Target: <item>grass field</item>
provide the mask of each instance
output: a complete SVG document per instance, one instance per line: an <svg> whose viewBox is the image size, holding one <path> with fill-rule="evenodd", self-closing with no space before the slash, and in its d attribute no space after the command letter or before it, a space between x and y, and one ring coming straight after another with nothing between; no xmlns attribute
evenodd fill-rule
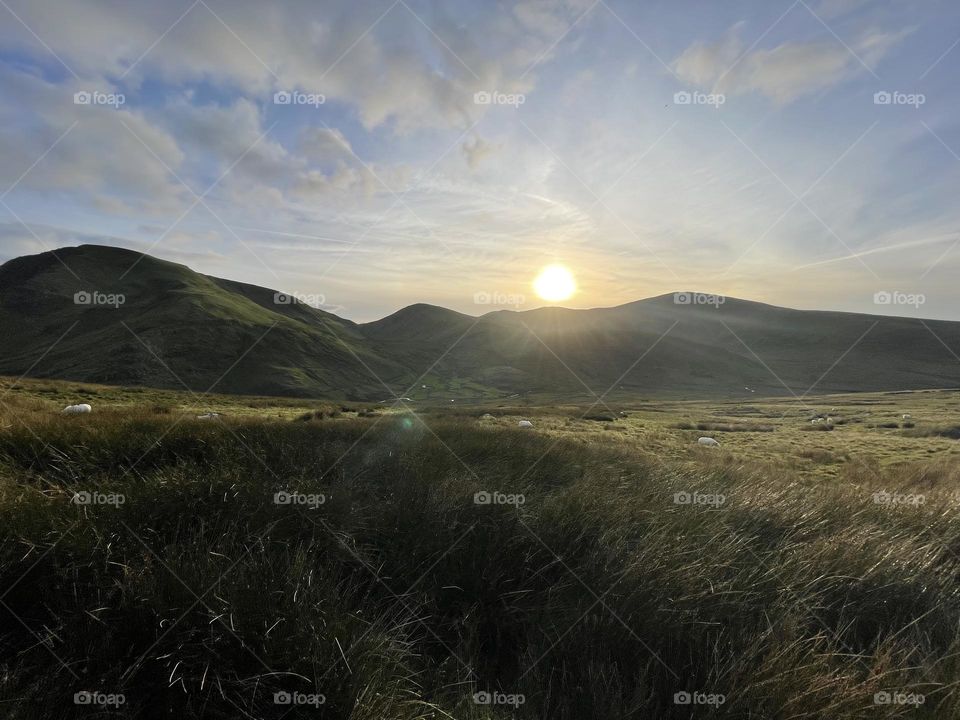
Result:
<svg viewBox="0 0 960 720"><path fill-rule="evenodd" d="M700 403L644 401L610 406L497 407L492 405L380 406L218 396L9 378L0 384L0 710L3 717L380 718L939 718L960 717L960 634L957 391L939 391ZM90 416L62 416L62 406L78 401L94 405ZM697 446L700 436L716 437L719 449Z"/></svg>

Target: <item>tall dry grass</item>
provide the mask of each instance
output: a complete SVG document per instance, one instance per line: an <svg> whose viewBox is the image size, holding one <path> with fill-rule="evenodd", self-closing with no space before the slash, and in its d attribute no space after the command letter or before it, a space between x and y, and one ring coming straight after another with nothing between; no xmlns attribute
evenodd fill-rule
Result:
<svg viewBox="0 0 960 720"><path fill-rule="evenodd" d="M862 468L840 483L825 485L741 463L724 452L707 453L697 462L674 466L629 447L601 447L478 423L474 418L396 416L304 422L202 421L172 413L118 411L75 417L22 413L0 432L0 712L11 718L69 718L101 713L132 717L236 718L241 717L400 718L791 718L960 717L956 686L960 673L959 519L950 474L931 478ZM74 692L122 693L126 702L116 711L74 705ZM123 496L123 505L76 505L77 491ZM325 697L319 706L275 705L275 692ZM874 695L887 692L924 698L923 705L877 704ZM684 691L725 698L718 706L676 704ZM475 495L486 491L523 504L476 504ZM475 703L477 692L490 692L520 705ZM278 491L295 492L310 505L275 504Z"/></svg>

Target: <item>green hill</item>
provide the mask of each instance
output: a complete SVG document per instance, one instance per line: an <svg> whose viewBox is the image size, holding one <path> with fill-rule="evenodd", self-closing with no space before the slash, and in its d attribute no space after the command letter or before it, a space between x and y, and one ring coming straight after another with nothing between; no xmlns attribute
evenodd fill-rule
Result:
<svg viewBox="0 0 960 720"><path fill-rule="evenodd" d="M0 372L70 379L113 384L127 384L206 391L213 385L218 392L288 395L368 396L377 385L352 352L383 374L399 372L393 364L368 356L356 324L302 304L275 304L274 291L204 276L186 267L147 256L121 249L87 245L57 250L60 261L51 253L17 259L0 266L0 334L7 339L0 354ZM74 294L96 290L105 295L124 294L125 302L117 307L74 304Z"/></svg>
<svg viewBox="0 0 960 720"><path fill-rule="evenodd" d="M12 260L0 267L0 373L106 383L222 392L377 400L393 393L421 400L492 399L512 395L577 401L610 391L611 396L739 397L753 395L801 395L814 385L817 393L957 387L960 383L960 363L948 348L960 351L960 323L832 312L799 311L731 298L719 306L676 304L671 294L614 307L585 310L546 308L525 312L499 311L476 318L427 304L412 305L374 323L358 324L300 303L277 301L273 290L199 274L184 266L119 248L87 245ZM74 294L96 290L105 296L122 294L126 301L116 307L75 303Z"/></svg>

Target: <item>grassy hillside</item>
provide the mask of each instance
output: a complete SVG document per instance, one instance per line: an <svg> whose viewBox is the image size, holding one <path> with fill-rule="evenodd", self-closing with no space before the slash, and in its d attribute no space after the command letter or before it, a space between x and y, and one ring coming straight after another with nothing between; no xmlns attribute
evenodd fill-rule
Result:
<svg viewBox="0 0 960 720"><path fill-rule="evenodd" d="M523 312L504 311L484 317L469 338L452 350L444 362L471 376L490 366L510 366L523 372L525 382L543 393L560 386L588 396L578 377L598 394L612 387L616 396L750 397L750 389L764 395L790 394L784 384L798 396L815 385L818 393L952 387L960 385L960 364L945 345L960 351L960 323L926 321L929 329L917 320L843 313L799 311L732 299L717 307L675 304L672 294L622 306L581 311L552 308Z"/></svg>
<svg viewBox="0 0 960 720"><path fill-rule="evenodd" d="M748 397L751 391L767 395L802 394L812 387L819 393L957 387L960 383L960 323L837 313L796 311L731 298L719 306L675 304L672 294L617 307L586 310L547 308L524 312L500 311L475 318L434 306L416 304L376 322L359 325L300 303L276 303L275 291L198 274L185 267L117 248L82 246L15 260L0 267L0 332L8 340L0 349L0 373L170 388L215 389L226 392L378 401L395 394L421 401L484 401L515 396L541 402L579 402L608 391L611 397ZM119 307L76 305L73 294L92 290L125 296Z"/></svg>
<svg viewBox="0 0 960 720"><path fill-rule="evenodd" d="M50 253L11 261L0 268L0 332L11 341L0 354L0 372L22 373L40 359L30 372L35 376L68 378L97 382L207 391L211 386L222 392L340 396L366 395L379 386L355 355L386 376L399 372L392 364L366 352L354 324L302 304L277 304L271 290L203 276L185 267L117 248L83 246L59 250L59 260ZM119 306L76 305L75 292L94 292L125 297Z"/></svg>
<svg viewBox="0 0 960 720"><path fill-rule="evenodd" d="M533 410L534 431L520 431L504 409L488 419L454 410L297 420L289 402L210 400L234 408L218 421L195 419L195 397L168 393L166 412L126 399L125 391L103 389L90 416L61 417L39 383L4 392L0 409L0 694L4 716L26 720L114 714L113 709L74 705L73 694L86 691L125 699L119 716L205 718L554 718L935 718L956 717L960 611L956 588L960 534L954 476L874 464L871 471L830 479L777 465L778 451L755 461L742 457L737 440L790 433L791 417L774 430L720 430L720 450L697 449L693 431L672 425L709 418L710 405L666 404L628 408L629 418L587 422L573 408ZM913 428L874 429L892 450L902 442L954 448L957 440L908 435L946 420L951 400L936 394L869 397L873 425L907 406L919 419ZM677 459L634 440L660 414L660 427L692 450ZM856 422L825 432L795 431L816 448L819 439L874 430ZM513 503L477 504L477 492L498 492ZM717 421L728 425L744 407L720 406ZM277 693L297 694L304 706L276 705ZM717 704L680 705L686 692ZM876 502L878 492L923 502ZM92 493L104 503L76 504L76 493ZM297 494L297 503L276 504L279 491ZM498 702L478 705L475 693L490 693Z"/></svg>

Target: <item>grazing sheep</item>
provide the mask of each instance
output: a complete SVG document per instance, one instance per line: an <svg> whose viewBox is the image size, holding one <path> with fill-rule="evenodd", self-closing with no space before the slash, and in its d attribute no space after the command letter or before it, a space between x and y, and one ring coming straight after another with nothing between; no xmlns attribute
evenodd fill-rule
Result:
<svg viewBox="0 0 960 720"><path fill-rule="evenodd" d="M715 447L720 445L720 443L714 439L709 437L700 437L697 443L704 446Z"/></svg>
<svg viewBox="0 0 960 720"><path fill-rule="evenodd" d="M903 414L902 417L903 420L907 420L911 419L912 416L909 414Z"/></svg>
<svg viewBox="0 0 960 720"><path fill-rule="evenodd" d="M531 428L534 426L533 425L530 421L526 420L521 420L518 422L518 426L522 428Z"/></svg>
<svg viewBox="0 0 960 720"><path fill-rule="evenodd" d="M64 414L83 414L92 412L92 407L88 404L79 404L67 406L62 412Z"/></svg>

